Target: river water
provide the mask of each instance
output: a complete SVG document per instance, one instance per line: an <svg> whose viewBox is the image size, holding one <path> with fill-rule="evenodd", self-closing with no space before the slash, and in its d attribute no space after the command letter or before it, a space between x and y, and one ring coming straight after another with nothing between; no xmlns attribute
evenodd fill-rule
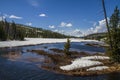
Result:
<svg viewBox="0 0 120 80"><path fill-rule="evenodd" d="M40 65L45 64L43 63L46 57L39 55L35 53L29 52L26 51L28 50L39 49L43 49L50 52L50 50L48 49L55 48L63 49L63 47L64 43L56 43L54 44L43 44L34 46L30 46L22 47L12 48L0 49L0 80L120 80L120 73L116 73L103 75L89 76L70 76L59 74L49 71L44 70L40 68ZM71 49L69 50L78 51L87 51L91 53L94 52L101 52L101 53L105 52L105 49L100 47L94 47L85 45L82 43L77 43L73 42L75 43L71 43Z"/></svg>

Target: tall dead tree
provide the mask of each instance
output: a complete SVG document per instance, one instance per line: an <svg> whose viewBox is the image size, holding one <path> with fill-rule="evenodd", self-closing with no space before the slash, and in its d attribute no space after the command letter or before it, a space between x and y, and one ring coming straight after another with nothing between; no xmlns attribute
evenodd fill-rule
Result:
<svg viewBox="0 0 120 80"><path fill-rule="evenodd" d="M107 15L106 11L105 4L104 0L102 0L102 4L104 13L105 21L106 21L106 25L108 33L108 40L110 45L110 49L112 49L113 48L112 43L110 31L108 22Z"/></svg>

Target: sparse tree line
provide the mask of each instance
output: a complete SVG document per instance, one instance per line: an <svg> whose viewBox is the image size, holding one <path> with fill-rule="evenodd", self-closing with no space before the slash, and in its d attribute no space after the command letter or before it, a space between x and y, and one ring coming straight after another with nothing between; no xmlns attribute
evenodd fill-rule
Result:
<svg viewBox="0 0 120 80"><path fill-rule="evenodd" d="M55 32L49 31L51 30L46 30L39 28L32 28L34 27L27 29L29 28L25 28L24 26L24 29L26 33L25 37L29 37L38 38L67 38L71 36L66 36L66 35Z"/></svg>
<svg viewBox="0 0 120 80"><path fill-rule="evenodd" d="M10 23L5 20L4 21L0 21L0 39L1 41L10 40L24 40L25 35L24 32L24 31L20 26L16 25L14 21L11 22L13 23Z"/></svg>
<svg viewBox="0 0 120 80"><path fill-rule="evenodd" d="M102 32L104 33L96 33L90 34L86 36L82 37L85 39L94 39L92 40L96 39L94 40L99 40L99 41L104 38L106 37L106 32Z"/></svg>
<svg viewBox="0 0 120 80"><path fill-rule="evenodd" d="M12 23L8 22L7 21L7 20L2 21L4 20L0 21L0 41L13 40L24 40L24 37L26 37L30 38L28 37L33 38L67 38L71 36L66 36L66 35L55 32L53 32L49 30L45 30L41 28L37 28L24 25L18 24L16 24L13 20Z"/></svg>
<svg viewBox="0 0 120 80"><path fill-rule="evenodd" d="M36 28L32 29L26 30L26 37L32 37L37 38L35 37L46 38L63 38L70 37L68 36L54 32L48 30L38 29L34 29Z"/></svg>

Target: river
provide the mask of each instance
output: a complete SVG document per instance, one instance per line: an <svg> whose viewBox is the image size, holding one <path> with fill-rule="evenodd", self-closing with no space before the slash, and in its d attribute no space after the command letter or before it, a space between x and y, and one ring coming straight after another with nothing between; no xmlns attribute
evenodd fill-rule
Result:
<svg viewBox="0 0 120 80"><path fill-rule="evenodd" d="M32 46L17 47L11 48L4 48L0 50L0 80L119 80L120 78L120 73L108 74L92 76L69 76L56 73L49 71L44 70L39 66L38 68L38 65L42 65L46 57L39 55L35 53L29 52L27 50L39 49L43 49L51 53L49 49L54 48L56 48L63 49L64 43L56 43L52 44L44 44ZM72 43L71 44L71 49L69 50L78 51L86 51L92 53L101 52L99 53L104 53L105 51L105 49L101 47L96 47L84 45L84 43L78 43L74 42Z"/></svg>

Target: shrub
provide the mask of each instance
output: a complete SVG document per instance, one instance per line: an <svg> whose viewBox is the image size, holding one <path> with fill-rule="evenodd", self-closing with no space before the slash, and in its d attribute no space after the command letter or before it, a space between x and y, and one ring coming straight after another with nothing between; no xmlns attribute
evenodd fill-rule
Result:
<svg viewBox="0 0 120 80"><path fill-rule="evenodd" d="M68 37L67 41L64 46L64 52L66 56L70 56L71 55L69 51L70 47L70 41Z"/></svg>

